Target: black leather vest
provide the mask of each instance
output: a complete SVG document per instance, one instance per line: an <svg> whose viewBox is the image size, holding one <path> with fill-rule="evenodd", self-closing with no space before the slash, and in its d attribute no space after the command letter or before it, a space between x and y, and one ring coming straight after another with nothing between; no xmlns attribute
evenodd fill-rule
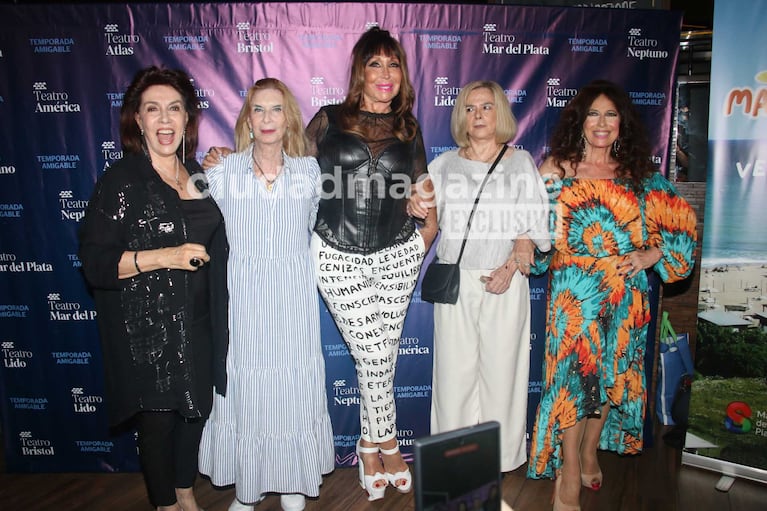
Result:
<svg viewBox="0 0 767 511"><path fill-rule="evenodd" d="M367 144L357 136L341 130L335 118L335 108L326 108L328 119L327 133L318 143L318 161L322 171L322 194L319 205L315 230L328 244L341 251L368 254L407 240L414 231L414 221L406 214L406 207L412 181L415 143L401 141L395 138L377 156L373 156ZM359 115L389 115L385 114L369 114L364 112Z"/></svg>

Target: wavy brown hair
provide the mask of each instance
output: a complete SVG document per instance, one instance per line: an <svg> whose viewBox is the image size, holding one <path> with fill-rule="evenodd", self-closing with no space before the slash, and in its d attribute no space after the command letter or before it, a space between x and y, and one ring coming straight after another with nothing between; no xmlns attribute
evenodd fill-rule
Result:
<svg viewBox="0 0 767 511"><path fill-rule="evenodd" d="M365 67L370 59L377 55L384 55L388 57L395 57L399 60L402 77L399 92L392 100L391 107L394 114L394 134L400 141L411 141L415 138L418 128L417 120L412 112L415 99L415 92L410 80L405 52L399 42L391 36L389 31L376 27L372 27L359 38L352 51L352 60L349 84L347 96L340 107L339 120L341 127L345 130L365 137L365 133L361 133L358 126L358 116L363 103L363 94L365 82Z"/></svg>
<svg viewBox="0 0 767 511"><path fill-rule="evenodd" d="M263 90L272 89L280 92L283 97L283 107L287 124L286 130L283 140L283 149L288 156L295 157L306 156L307 142L305 135L302 115L297 100L288 87L281 81L275 78L266 77L257 81L249 89L236 122L234 131L236 148L238 152L244 151L251 144L250 129L248 122L249 115L251 111L253 99L256 93Z"/></svg>
<svg viewBox="0 0 767 511"><path fill-rule="evenodd" d="M574 170L583 158L583 125L593 102L602 95L612 101L620 117L619 134L617 141L618 150L614 144L610 154L617 163L616 173L618 177L630 179L635 189L641 189L641 181L656 171L651 159L651 150L645 127L628 94L618 84L605 80L595 80L584 86L570 101L563 110L550 140L550 155L558 167L564 171L563 162L568 162Z"/></svg>
<svg viewBox="0 0 767 511"><path fill-rule="evenodd" d="M139 109L143 93L151 86L160 85L167 85L178 91L183 100L188 119L184 134L187 158L194 157L198 142L198 131L200 119L200 112L194 87L189 76L183 70L162 68L155 65L141 70L136 74L124 95L120 115L120 133L123 150L127 153L140 153L144 151L144 143L135 116ZM182 150L182 144L180 144L177 152L179 159L183 157Z"/></svg>

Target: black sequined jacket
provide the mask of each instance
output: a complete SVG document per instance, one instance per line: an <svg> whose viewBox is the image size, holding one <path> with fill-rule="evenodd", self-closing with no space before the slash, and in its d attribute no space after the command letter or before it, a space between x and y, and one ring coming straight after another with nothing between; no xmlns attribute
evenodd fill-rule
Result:
<svg viewBox="0 0 767 511"><path fill-rule="evenodd" d="M193 310L188 291L190 272L166 269L146 272L127 279L118 279L118 264L123 252L177 246L186 242L186 227L179 197L154 171L148 157L142 154L130 154L114 164L97 182L80 231L80 256L85 277L93 291L104 357L106 389L110 422L117 425L142 410L175 410L187 417L207 417L214 387L217 393L224 395L226 388L226 356L228 344L228 301L226 273L228 249L223 220L214 234L208 251L211 257L208 269L210 298L210 324L203 325L213 333L204 353L213 353L212 360L201 361L190 334L200 327L187 320L186 310ZM187 160L184 167L199 180L198 188L208 185L197 161Z"/></svg>

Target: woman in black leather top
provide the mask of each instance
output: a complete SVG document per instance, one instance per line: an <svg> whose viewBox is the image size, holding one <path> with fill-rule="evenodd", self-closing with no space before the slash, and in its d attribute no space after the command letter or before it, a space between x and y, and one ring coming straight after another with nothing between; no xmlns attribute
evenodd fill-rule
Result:
<svg viewBox="0 0 767 511"><path fill-rule="evenodd" d="M420 129L412 111L414 92L409 78L403 49L388 31L372 28L362 36L353 49L349 92L343 104L323 107L308 124L307 135L316 148L316 155L322 171L323 187L312 246L317 266L318 286L354 358L360 391L361 436L357 445L361 484L373 501L382 498L389 483L400 492L409 492L412 486L411 474L398 449L393 381L399 341L410 298L417 280L422 260L436 234L436 218L428 218L420 232L406 210L411 188L426 171L426 158Z"/></svg>

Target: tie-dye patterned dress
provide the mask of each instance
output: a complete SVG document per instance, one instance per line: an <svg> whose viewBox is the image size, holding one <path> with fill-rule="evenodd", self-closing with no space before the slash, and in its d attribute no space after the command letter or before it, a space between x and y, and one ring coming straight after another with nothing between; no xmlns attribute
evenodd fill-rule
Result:
<svg viewBox="0 0 767 511"><path fill-rule="evenodd" d="M625 179L580 179L569 177L548 180L546 184L551 201L551 225L553 250L536 262L537 272L550 271L543 389L532 440L528 478L552 478L562 465L561 450L562 431L600 409L608 401L610 407L598 448L625 454L641 453L645 402L644 358L648 324L650 320L647 274L641 271L633 278L618 276L617 264L630 252L645 247L659 247L664 255L653 268L665 283L684 279L691 272L696 241L696 216L689 205L666 179L657 173L645 180L643 193L636 194Z"/></svg>

